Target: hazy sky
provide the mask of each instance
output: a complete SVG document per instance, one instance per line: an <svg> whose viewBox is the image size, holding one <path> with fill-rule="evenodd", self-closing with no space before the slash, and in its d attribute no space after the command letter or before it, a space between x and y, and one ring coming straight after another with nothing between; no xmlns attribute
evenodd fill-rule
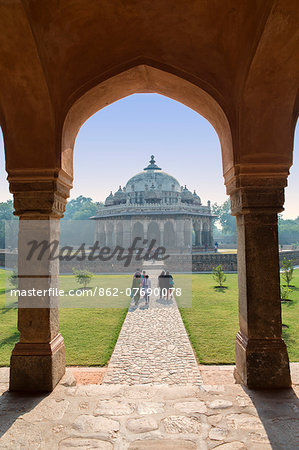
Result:
<svg viewBox="0 0 299 450"><path fill-rule="evenodd" d="M220 203L227 199L223 182L219 138L210 123L194 111L175 101L157 94L136 94L121 100L103 109L90 118L82 127L76 139L74 162L74 187L71 193L71 199L81 195L91 197L97 201L104 200L111 191L115 192L119 186L125 185L129 178L142 170L148 163L151 154L154 154L158 165L165 171L176 177L181 185L186 185L191 190L196 189L204 204L208 201ZM298 196L299 190L299 164L297 156L299 149L299 134L297 131L295 139L294 162L289 179L289 186L286 191L285 218L296 218L299 214ZM0 149L0 202L12 197L8 191L8 185L4 168L4 157L3 142L1 136Z"/></svg>

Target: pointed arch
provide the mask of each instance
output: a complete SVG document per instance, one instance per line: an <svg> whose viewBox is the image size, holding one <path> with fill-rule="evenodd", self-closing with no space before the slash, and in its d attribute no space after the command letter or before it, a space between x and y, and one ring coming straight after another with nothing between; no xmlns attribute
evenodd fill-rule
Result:
<svg viewBox="0 0 299 450"><path fill-rule="evenodd" d="M71 104L66 114L63 125L61 143L61 169L72 177L73 171L73 150L76 137L81 127L87 119L104 107L124 97L137 93L157 93L178 101L196 111L210 122L218 134L221 146L222 154L223 171L226 172L233 167L234 163L233 149L231 129L227 114L214 97L198 85L186 80L183 76L178 76L165 69L164 70L145 64L138 64L100 82L85 92Z"/></svg>

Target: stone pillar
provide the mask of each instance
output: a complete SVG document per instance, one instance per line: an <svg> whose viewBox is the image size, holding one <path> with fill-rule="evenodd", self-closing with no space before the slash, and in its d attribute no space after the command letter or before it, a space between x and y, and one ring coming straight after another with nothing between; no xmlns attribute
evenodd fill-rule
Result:
<svg viewBox="0 0 299 450"><path fill-rule="evenodd" d="M202 246L208 243L207 227L206 222L203 221L202 223L201 240L201 244Z"/></svg>
<svg viewBox="0 0 299 450"><path fill-rule="evenodd" d="M165 224L166 222L167 221L158 219L157 221L159 225L160 233L160 245L165 246L167 238L166 240L165 238L166 234L165 233Z"/></svg>
<svg viewBox="0 0 299 450"><path fill-rule="evenodd" d="M141 219L141 224L142 222L143 226L144 239L147 239L148 230L149 222L151 222L147 219ZM147 243L146 245L148 245Z"/></svg>
<svg viewBox="0 0 299 450"><path fill-rule="evenodd" d="M51 242L59 240L59 219L63 216L70 187L71 180L66 176L62 179L54 174L44 173L40 178L25 176L9 176L10 189L14 196L15 214L19 216L18 259L19 289L30 289L43 290L43 295L39 297L20 297L18 305L18 328L20 332L20 340L15 346L12 353L10 367L10 391L52 391L65 372L65 354L64 341L59 331L59 320L57 291L49 291L49 288L58 288L59 263L57 259L52 261L49 257L50 249L45 251L44 256L38 261L38 251L28 261L28 242L33 239L39 242L43 241Z"/></svg>
<svg viewBox="0 0 299 450"><path fill-rule="evenodd" d="M188 221L188 228L189 228L188 232L189 236L188 240L188 244L190 247L191 250L192 248L192 236L193 224L192 219L191 217ZM185 223L184 226L185 228Z"/></svg>
<svg viewBox="0 0 299 450"><path fill-rule="evenodd" d="M199 246L200 248L201 244L201 228L200 228L194 233L196 233L196 246ZM200 227L200 225L198 226Z"/></svg>
<svg viewBox="0 0 299 450"><path fill-rule="evenodd" d="M184 244L184 219L181 219L177 218L175 222L176 228L175 226L176 242L176 246L177 250L181 250L184 249L185 245Z"/></svg>
<svg viewBox="0 0 299 450"><path fill-rule="evenodd" d="M203 244L202 233L203 229L203 225L202 218L199 222L199 227L198 240L199 246L202 246Z"/></svg>
<svg viewBox="0 0 299 450"><path fill-rule="evenodd" d="M213 246L214 242L213 241L213 223L211 218L209 218L209 245L212 246Z"/></svg>
<svg viewBox="0 0 299 450"><path fill-rule="evenodd" d="M277 213L283 210L284 194L283 187L270 184L271 180L267 180L259 187L246 187L228 188L231 198L231 205L232 215L237 216L238 280L239 284L239 315L240 329L236 338L236 363L235 376L236 380L251 388L282 388L291 386L288 356L286 346L282 338L278 240Z"/></svg>

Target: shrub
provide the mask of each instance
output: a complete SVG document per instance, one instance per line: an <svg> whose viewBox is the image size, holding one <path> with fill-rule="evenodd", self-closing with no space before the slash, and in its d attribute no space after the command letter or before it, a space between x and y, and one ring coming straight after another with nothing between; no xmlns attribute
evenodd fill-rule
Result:
<svg viewBox="0 0 299 450"><path fill-rule="evenodd" d="M281 300L288 300L289 298L289 296L292 291L288 286L281 286Z"/></svg>
<svg viewBox="0 0 299 450"><path fill-rule="evenodd" d="M290 288L290 282L293 276L293 272L294 268L293 265L293 261L289 259L288 261L284 256L284 258L281 265L282 271L282 277L286 283L288 288L289 286Z"/></svg>
<svg viewBox="0 0 299 450"><path fill-rule="evenodd" d="M216 266L218 267L213 268L213 270L212 275L214 280L218 283L219 287L223 287L223 284L226 280L226 276L223 271L221 265Z"/></svg>
<svg viewBox="0 0 299 450"><path fill-rule="evenodd" d="M91 280L94 274L86 270L79 270L73 269L73 272L78 283L78 284L83 285L84 288L86 288L88 284Z"/></svg>
<svg viewBox="0 0 299 450"><path fill-rule="evenodd" d="M18 288L18 275L16 270L15 269L9 277L8 280L12 287L13 286L14 288Z"/></svg>

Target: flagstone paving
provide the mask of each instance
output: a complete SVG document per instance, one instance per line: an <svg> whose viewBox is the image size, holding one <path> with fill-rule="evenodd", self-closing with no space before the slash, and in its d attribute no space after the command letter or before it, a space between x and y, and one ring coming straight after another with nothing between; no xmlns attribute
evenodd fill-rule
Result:
<svg viewBox="0 0 299 450"><path fill-rule="evenodd" d="M83 449L122 450L191 450L195 449L240 450L294 450L298 448L298 440L299 404L297 396L299 392L299 364L292 364L293 372L294 390L290 389L274 391L250 391L235 384L208 385L127 385L123 384L103 385L74 385L75 381L71 369L67 369L67 375L50 395L27 395L8 393L8 369L0 369L0 449L13 450L33 450L37 449L52 450ZM220 368L218 372L227 373L227 383L231 382L230 373L233 368ZM208 369L203 377L209 382ZM217 367L212 368L215 377L217 373Z"/></svg>
<svg viewBox="0 0 299 450"><path fill-rule="evenodd" d="M0 450L54 450L83 449L120 450L269 450L294 450L299 448L299 363L291 364L293 384L293 389L273 391L250 391L234 383L233 366L201 366L201 375L175 301L162 303L157 299L152 299L149 309L144 307L144 301L129 311L107 370L100 368L68 368L64 377L51 394L29 395L8 392L9 368L0 368ZM151 277L156 277L157 273L152 272ZM85 384L92 380L95 384Z"/></svg>
<svg viewBox="0 0 299 450"><path fill-rule="evenodd" d="M175 300L162 300L157 296L151 295L148 308L142 298L136 308L132 302L122 328L102 384L124 383L129 384L144 384L151 383L155 384L166 383L170 385L175 384L193 384L198 385L202 382L198 365ZM146 271L152 282L152 290L157 287L158 276L161 272L161 267L155 268L149 267Z"/></svg>

